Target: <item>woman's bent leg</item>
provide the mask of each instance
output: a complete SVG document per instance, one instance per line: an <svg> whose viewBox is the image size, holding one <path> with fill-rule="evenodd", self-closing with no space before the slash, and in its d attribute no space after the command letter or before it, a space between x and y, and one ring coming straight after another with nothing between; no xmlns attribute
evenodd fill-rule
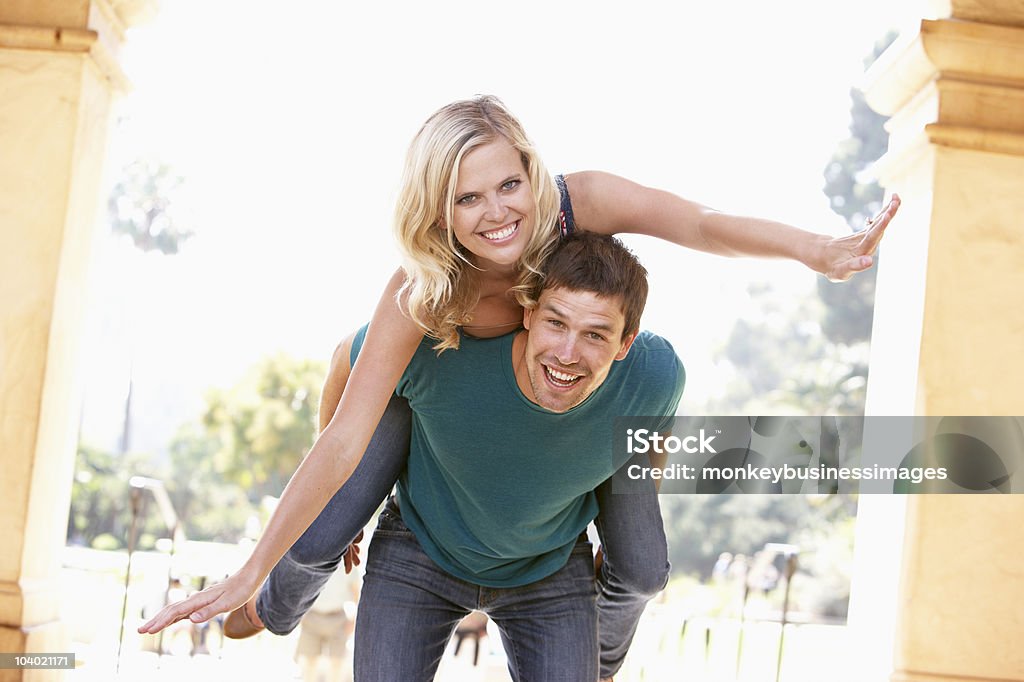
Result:
<svg viewBox="0 0 1024 682"><path fill-rule="evenodd" d="M601 512L595 521L605 556L598 577L598 601L601 679L610 678L618 671L628 650L647 602L666 586L670 566L667 557L667 544L656 490L651 479L633 482L630 493L612 494L612 479L608 479L595 490Z"/></svg>
<svg viewBox="0 0 1024 682"><path fill-rule="evenodd" d="M363 457L352 475L305 532L279 561L263 585L256 600L256 610L267 629L279 636L290 633L309 609L340 562L344 551L372 517L381 502L388 496L408 458L411 423L411 411L405 399L393 395Z"/></svg>

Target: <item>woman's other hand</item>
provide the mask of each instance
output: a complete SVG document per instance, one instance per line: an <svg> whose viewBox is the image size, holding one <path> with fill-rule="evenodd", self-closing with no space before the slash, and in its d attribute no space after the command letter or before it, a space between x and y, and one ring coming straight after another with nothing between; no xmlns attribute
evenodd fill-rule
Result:
<svg viewBox="0 0 1024 682"><path fill-rule="evenodd" d="M830 280L836 282L848 280L854 275L871 267L874 262L874 255L888 225L896 213L901 203L899 196L895 194L879 214L869 220L865 230L839 238L830 239L824 243L821 259L823 266L820 272Z"/></svg>

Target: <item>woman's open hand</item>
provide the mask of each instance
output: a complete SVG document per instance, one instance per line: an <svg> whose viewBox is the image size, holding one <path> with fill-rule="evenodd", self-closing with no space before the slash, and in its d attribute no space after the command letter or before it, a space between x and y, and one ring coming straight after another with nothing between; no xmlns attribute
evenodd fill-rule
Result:
<svg viewBox="0 0 1024 682"><path fill-rule="evenodd" d="M188 618L194 623L202 623L221 613L230 612L246 603L259 586L237 572L221 582L193 594L187 598L167 605L152 618L138 629L139 634L155 634L177 621Z"/></svg>
<svg viewBox="0 0 1024 682"><path fill-rule="evenodd" d="M899 196L894 194L889 202L878 215L868 221L866 229L846 236L829 240L823 246L824 253L821 261L824 265L821 271L831 281L846 281L854 275L871 267L874 262L873 256L884 234L886 228L896 213L901 203Z"/></svg>

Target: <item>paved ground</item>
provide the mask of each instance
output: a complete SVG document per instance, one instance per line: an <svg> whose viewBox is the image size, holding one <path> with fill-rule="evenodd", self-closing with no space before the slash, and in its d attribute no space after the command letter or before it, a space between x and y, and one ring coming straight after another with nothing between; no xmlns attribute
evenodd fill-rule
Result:
<svg viewBox="0 0 1024 682"><path fill-rule="evenodd" d="M295 635L285 638L264 634L248 640L238 641L227 640L221 649L216 636L211 643L212 654L189 656L190 638L184 631L165 640L165 647L172 652L159 657L155 652L124 649L118 670L116 643L94 645L75 651L80 668L66 674L66 679L78 682L107 682L111 679L152 682L170 681L205 682L234 682L242 679L251 680L298 681L303 679L300 668L293 659ZM437 675L438 682L507 682L509 678L499 644L495 652L485 637L477 666L472 665L472 644L465 644L457 657L451 647L446 654ZM340 680L329 680L323 675L322 682L351 682L350 673Z"/></svg>

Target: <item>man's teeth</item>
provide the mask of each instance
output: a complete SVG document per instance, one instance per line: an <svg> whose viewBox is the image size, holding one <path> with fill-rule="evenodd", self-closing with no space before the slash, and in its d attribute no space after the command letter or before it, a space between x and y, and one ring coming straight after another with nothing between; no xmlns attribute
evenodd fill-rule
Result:
<svg viewBox="0 0 1024 682"><path fill-rule="evenodd" d="M575 382L582 377L578 375L564 373L557 371L545 366L545 369L549 376L554 379L557 383L570 384Z"/></svg>
<svg viewBox="0 0 1024 682"><path fill-rule="evenodd" d="M506 227L493 231L480 233L485 238L491 240L498 240L506 238L514 233L518 226L518 220L516 222Z"/></svg>

